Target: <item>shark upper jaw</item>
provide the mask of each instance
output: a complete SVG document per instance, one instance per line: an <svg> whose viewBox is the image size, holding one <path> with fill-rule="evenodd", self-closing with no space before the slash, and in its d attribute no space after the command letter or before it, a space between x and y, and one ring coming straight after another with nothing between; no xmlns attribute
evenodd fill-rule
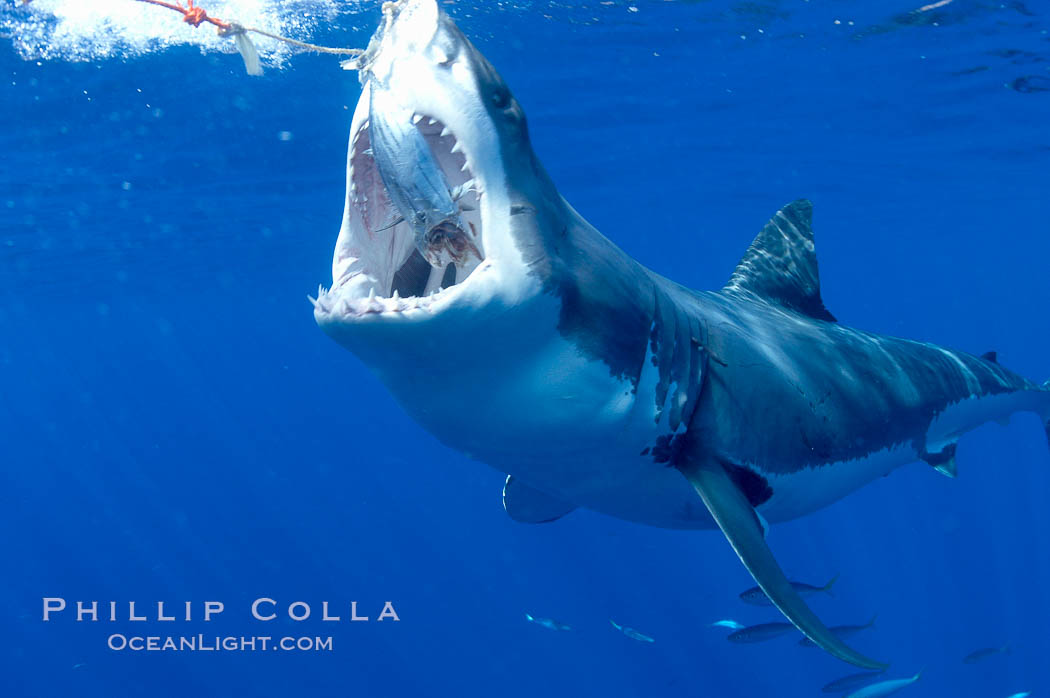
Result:
<svg viewBox="0 0 1050 698"><path fill-rule="evenodd" d="M348 154L346 202L342 224L334 252L331 289L321 289L314 303L316 320L326 331L338 326L341 335L352 327L390 324L401 326L427 323L454 310L475 309L521 290L526 270L513 240L506 172L502 158L501 135L484 102L489 95L474 73L478 60L485 61L432 0L403 0L384 5L384 21L364 55L349 67L360 71L363 89L352 120ZM414 229L400 215L379 172L373 148L372 100L376 106L394 104L419 130L458 205L460 219L475 251L443 268L430 263L417 247Z"/></svg>

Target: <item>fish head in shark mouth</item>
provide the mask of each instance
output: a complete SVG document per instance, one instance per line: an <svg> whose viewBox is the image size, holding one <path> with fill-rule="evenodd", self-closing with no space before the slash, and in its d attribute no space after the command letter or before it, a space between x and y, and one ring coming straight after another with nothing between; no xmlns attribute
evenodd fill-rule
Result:
<svg viewBox="0 0 1050 698"><path fill-rule="evenodd" d="M530 271L529 251L542 247L529 242L537 235L537 209L564 206L532 154L522 109L497 72L432 0L406 0L385 4L383 21L365 53L347 66L359 71L363 88L351 125L344 216L333 259L333 285L316 302L315 318L336 339L365 358L390 351L392 342L404 350L416 331L437 343L443 334L435 325L481 328L488 314L516 305L540 292L540 283Z"/></svg>

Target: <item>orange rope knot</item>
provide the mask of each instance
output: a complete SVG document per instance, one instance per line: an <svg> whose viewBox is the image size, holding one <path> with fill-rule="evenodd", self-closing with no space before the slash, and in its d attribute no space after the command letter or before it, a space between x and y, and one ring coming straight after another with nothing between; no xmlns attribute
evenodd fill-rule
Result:
<svg viewBox="0 0 1050 698"><path fill-rule="evenodd" d="M168 0L138 0L138 1L167 8L182 13L185 22L195 27L199 27L203 23L207 22L212 24L221 29L228 28L228 23L208 16L204 9L195 5L195 0L187 0L187 6L184 8L178 0L172 2Z"/></svg>
<svg viewBox="0 0 1050 698"><path fill-rule="evenodd" d="M180 5L178 9L184 13L183 21L195 27L199 27L203 22L209 22L221 28L227 28L228 26L226 22L209 17L203 8L194 5L194 0L187 0L187 7L183 9Z"/></svg>
<svg viewBox="0 0 1050 698"><path fill-rule="evenodd" d="M197 27L203 22L207 20L208 18L204 9L199 7L194 8L192 7L185 11L184 18L183 18L185 22Z"/></svg>

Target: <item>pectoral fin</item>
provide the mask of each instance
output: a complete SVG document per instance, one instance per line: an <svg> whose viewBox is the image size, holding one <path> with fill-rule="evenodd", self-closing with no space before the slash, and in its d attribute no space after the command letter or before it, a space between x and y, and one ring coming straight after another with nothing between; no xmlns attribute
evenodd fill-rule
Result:
<svg viewBox="0 0 1050 698"><path fill-rule="evenodd" d="M508 474L503 491L503 501L504 507L510 517L516 521L526 523L542 523L554 521L574 510L574 506L552 497L521 482Z"/></svg>
<svg viewBox="0 0 1050 698"><path fill-rule="evenodd" d="M760 587L777 608L803 633L819 646L837 658L860 667L871 669L884 669L887 665L868 658L851 649L835 636L809 608L794 589L776 561L766 543L758 516L743 494L734 484L721 464L713 461L683 464L678 467L698 493L739 557Z"/></svg>

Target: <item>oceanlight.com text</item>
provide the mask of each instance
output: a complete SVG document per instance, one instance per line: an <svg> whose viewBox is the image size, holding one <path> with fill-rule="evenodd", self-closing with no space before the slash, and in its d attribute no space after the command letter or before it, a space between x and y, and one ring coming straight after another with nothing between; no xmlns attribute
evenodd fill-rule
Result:
<svg viewBox="0 0 1050 698"><path fill-rule="evenodd" d="M333 652L333 638L329 636L300 637L246 636L187 635L169 636L143 636L114 633L107 638L107 645L110 650L135 652L146 651L177 651L204 652L223 651L229 652L246 651L301 651L306 652L321 651Z"/></svg>

